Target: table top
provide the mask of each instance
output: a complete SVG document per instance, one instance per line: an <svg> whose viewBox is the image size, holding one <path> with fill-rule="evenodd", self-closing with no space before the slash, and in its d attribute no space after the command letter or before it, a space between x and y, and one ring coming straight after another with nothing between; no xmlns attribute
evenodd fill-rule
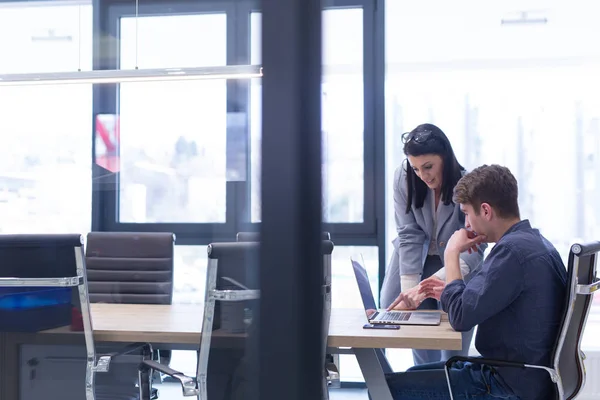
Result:
<svg viewBox="0 0 600 400"><path fill-rule="evenodd" d="M109 304L98 303L91 306L95 340L109 342L143 342L191 345L199 343L201 333L203 306L199 304L191 305L177 304L169 305ZM435 349L461 350L461 334L451 329L446 315L442 313L442 323L438 326L412 326L404 325L398 330L366 330L361 327L367 322L363 309L332 309L328 346L330 347ZM219 333L219 337L235 337L240 335Z"/></svg>

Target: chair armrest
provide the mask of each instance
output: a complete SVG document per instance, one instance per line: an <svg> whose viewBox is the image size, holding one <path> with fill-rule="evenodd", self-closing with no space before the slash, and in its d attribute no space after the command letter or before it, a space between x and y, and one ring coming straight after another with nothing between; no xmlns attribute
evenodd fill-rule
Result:
<svg viewBox="0 0 600 400"><path fill-rule="evenodd" d="M453 356L445 364L445 371L446 379L451 400L454 400L449 370L454 363L458 361L469 362L491 366L496 367L508 367L525 369L526 368L530 368L544 370L550 375L551 381L555 383L558 381L559 377L555 369L547 367L528 364L520 362L515 362L502 360L488 359L479 357L475 357Z"/></svg>
<svg viewBox="0 0 600 400"><path fill-rule="evenodd" d="M524 368L527 366L523 363L499 360L487 359L479 357L474 357L454 356L446 361L444 370L445 372L447 384L451 400L454 400L454 397L450 375L450 369L455 362L459 361L466 362L470 362L474 363L487 365L491 366Z"/></svg>
<svg viewBox="0 0 600 400"><path fill-rule="evenodd" d="M475 363L478 364L482 364L490 366L500 367L504 367L525 368L529 366L524 363L508 361L501 360L489 359L478 357L473 357L456 356L449 358L445 365L449 369L454 363L458 361Z"/></svg>
<svg viewBox="0 0 600 400"><path fill-rule="evenodd" d="M100 354L100 357L104 356L108 356L112 358L120 356L127 355L133 353L140 354L146 356L150 356L152 353L152 346L148 343L139 342L127 345L118 350L113 352L105 353Z"/></svg>
<svg viewBox="0 0 600 400"><path fill-rule="evenodd" d="M151 357L152 353L152 346L148 343L142 343L140 342L127 345L120 349L112 352L99 354L98 357L97 363L95 368L97 372L108 372L111 362L114 358L135 353L141 356L143 361L144 360Z"/></svg>
<svg viewBox="0 0 600 400"><path fill-rule="evenodd" d="M579 284L576 287L576 293L579 294L588 295L592 295L597 291L600 289L600 279L596 277L595 277L592 284L587 285Z"/></svg>
<svg viewBox="0 0 600 400"><path fill-rule="evenodd" d="M158 362L151 360L143 360L139 367L140 371L144 372L153 371L158 371L171 377L178 380L182 387L183 392L183 396L198 396L198 390L196 381L194 378L187 376L181 372L173 369Z"/></svg>

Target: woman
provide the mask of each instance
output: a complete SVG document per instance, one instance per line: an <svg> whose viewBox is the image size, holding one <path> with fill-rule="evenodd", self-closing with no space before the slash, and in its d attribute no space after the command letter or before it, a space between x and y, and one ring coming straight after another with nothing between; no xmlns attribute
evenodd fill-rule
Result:
<svg viewBox="0 0 600 400"><path fill-rule="evenodd" d="M386 272L382 290L382 305L388 306L400 291L412 300L409 305L404 301L395 308L439 309L439 302L433 298L424 299L419 293L419 282L433 276L445 281L445 272L443 268L443 255L446 242L454 232L464 226L464 215L452 200L454 187L465 172L464 168L458 163L449 140L440 128L431 124L422 124L410 132L405 133L402 138L407 162L396 170L394 185L394 203L396 224L398 235L394 241L394 254ZM416 365L432 362L444 361L455 355L467 356L473 334L473 330L463 333L462 351L413 350L413 357ZM461 255L461 271L466 279L471 272L482 263L485 246L481 246L478 252Z"/></svg>

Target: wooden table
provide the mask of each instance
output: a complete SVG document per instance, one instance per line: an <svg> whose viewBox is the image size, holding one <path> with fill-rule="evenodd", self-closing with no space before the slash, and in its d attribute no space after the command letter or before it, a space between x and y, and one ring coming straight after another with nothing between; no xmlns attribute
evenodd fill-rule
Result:
<svg viewBox="0 0 600 400"><path fill-rule="evenodd" d="M460 333L453 331L444 314L440 326L403 326L398 330L366 330L361 327L367 322L363 309L332 309L328 344L330 353L351 353L355 355L359 364L372 398L379 400L392 400L384 374L392 371L380 348L411 348L461 350L462 341ZM91 304L95 342L102 342L149 342L157 347L188 350L197 350L200 342L203 309L203 305L138 305L116 304ZM4 365L0 366L4 371L0 388L0 400L18 398L19 347L25 344L47 344L58 345L83 343L81 332L71 332L68 326L35 334L5 334L4 346ZM239 334L228 334L217 331L213 335L213 344L222 347L216 343L222 340L225 347L241 343Z"/></svg>
<svg viewBox="0 0 600 400"><path fill-rule="evenodd" d="M95 340L105 342L134 342L138 341L169 344L198 345L200 340L203 305L132 305L110 304L91 304ZM442 322L439 326L402 326L400 330L366 330L361 327L367 322L363 309L332 309L328 346L335 348L399 348L460 350L462 346L461 335L450 327L446 314L443 315ZM219 336L228 336L220 332ZM228 335L234 337L238 335Z"/></svg>
<svg viewBox="0 0 600 400"><path fill-rule="evenodd" d="M444 313L440 326L403 326L398 330L366 330L361 327L367 322L364 309L333 309L330 323L328 344L330 353L344 352L353 353L356 357L372 399L393 400L384 375L392 371L381 349L390 348L435 349L460 350L462 346L461 334L452 330ZM178 344L197 349L200 342L203 307L199 305L134 305L92 304L92 314L95 339L102 342L131 342L140 341L158 344ZM218 340L240 336L215 332L213 336L214 344ZM232 346L232 343L224 342L224 346Z"/></svg>

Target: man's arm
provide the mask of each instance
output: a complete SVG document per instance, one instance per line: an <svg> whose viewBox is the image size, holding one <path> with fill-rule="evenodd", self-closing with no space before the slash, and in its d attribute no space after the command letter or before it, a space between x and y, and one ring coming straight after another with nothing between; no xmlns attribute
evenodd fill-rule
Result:
<svg viewBox="0 0 600 400"><path fill-rule="evenodd" d="M445 251L444 257L444 261L446 273L446 284L449 284L457 280L463 280L463 278L460 267L460 252L455 250Z"/></svg>
<svg viewBox="0 0 600 400"><path fill-rule="evenodd" d="M517 258L513 255L508 247L498 243L492 251L481 268L466 285L461 279L446 280L448 283L441 296L441 302L443 310L448 313L450 324L456 331L467 331L496 314L511 304L521 294L523 282L523 269ZM458 272L458 259L453 254L454 273ZM446 269L448 275L450 270Z"/></svg>

